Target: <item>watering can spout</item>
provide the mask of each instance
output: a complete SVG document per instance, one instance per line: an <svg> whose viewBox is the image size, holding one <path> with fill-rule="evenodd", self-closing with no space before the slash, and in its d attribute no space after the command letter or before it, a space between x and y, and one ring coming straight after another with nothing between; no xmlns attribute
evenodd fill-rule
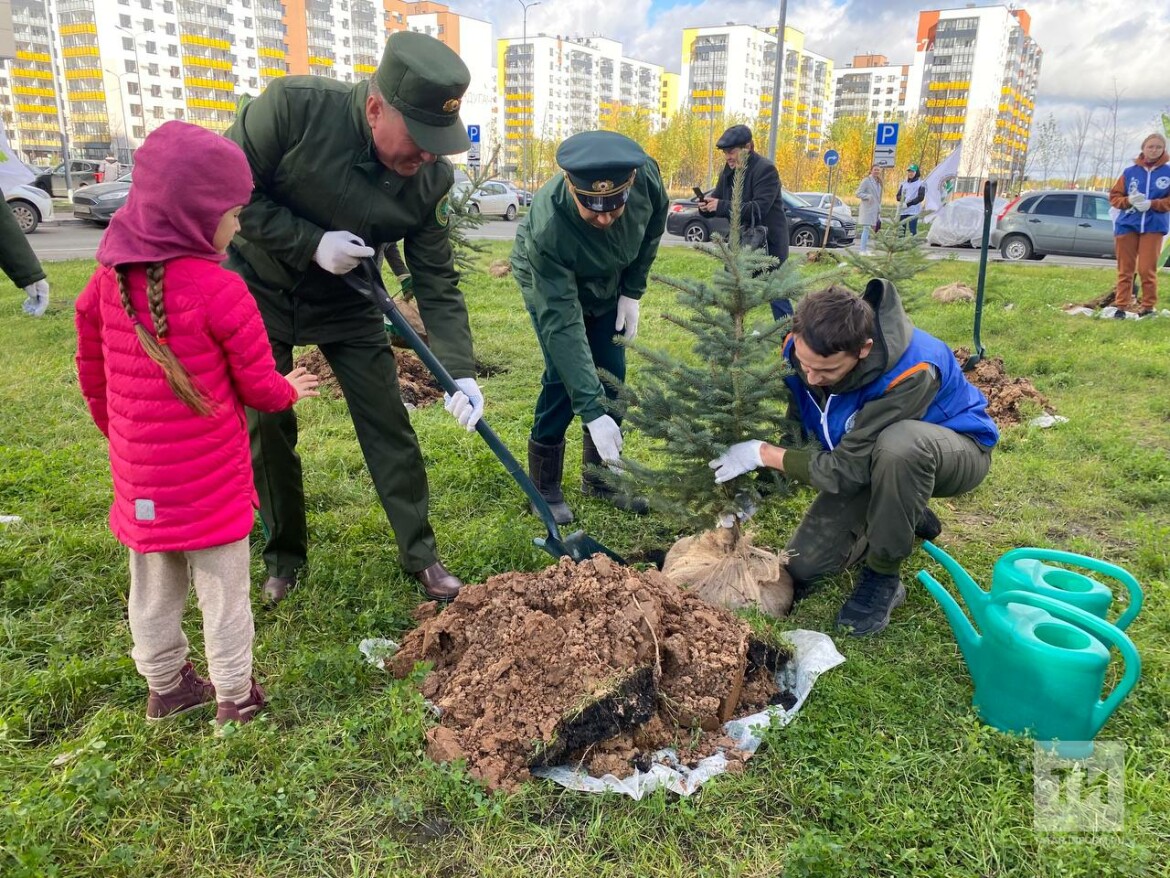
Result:
<svg viewBox="0 0 1170 878"><path fill-rule="evenodd" d="M917 576L919 581L938 602L951 626L956 640L971 672L974 677L981 665L980 650L982 639L958 603L951 595L935 578L925 571L920 571Z"/></svg>
<svg viewBox="0 0 1170 878"><path fill-rule="evenodd" d="M957 561L944 551L929 541L923 541L922 548L945 569L955 582L965 605L975 619L981 624L982 615L990 599L989 595L967 572Z"/></svg>

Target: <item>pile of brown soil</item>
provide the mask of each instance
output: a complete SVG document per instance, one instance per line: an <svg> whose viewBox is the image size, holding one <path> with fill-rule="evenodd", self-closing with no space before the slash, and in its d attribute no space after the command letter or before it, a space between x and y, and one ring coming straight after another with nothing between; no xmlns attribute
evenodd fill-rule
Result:
<svg viewBox="0 0 1170 878"><path fill-rule="evenodd" d="M986 357L977 363L972 371L966 373L966 377L985 394L988 400L988 413L999 427L1013 426L1022 423L1027 418L1034 416L1034 412L1024 410L1023 403L1031 402L1031 409L1038 408L1049 414L1055 414L1055 410L1029 380L1024 378L1012 378L1006 375L1002 358L996 357ZM972 353L967 348L961 347L953 350L961 366L965 365Z"/></svg>
<svg viewBox="0 0 1170 878"><path fill-rule="evenodd" d="M419 408L441 399L443 394L432 374L413 352L394 349L394 355L397 363L398 383L403 402ZM297 358L294 366L306 368L320 379L319 391L335 399L343 399L343 393L337 379L323 354L314 347Z"/></svg>
<svg viewBox="0 0 1170 878"><path fill-rule="evenodd" d="M790 656L753 638L748 625L726 610L707 604L660 573L621 567L601 555L577 565L567 559L538 573L504 573L478 585L468 585L439 616L433 604L420 608L423 624L406 636L399 652L385 663L396 676L405 677L420 660L433 663L421 690L440 710L440 724L428 731L428 755L437 762L465 758L470 772L490 787L511 789L530 778L530 769L548 765L579 764L596 777L608 772L622 778L648 766L650 756L661 747L676 746L683 761L695 761L733 743L720 733L723 721L752 712L778 697L773 672ZM737 751L729 750L726 755L735 765Z"/></svg>

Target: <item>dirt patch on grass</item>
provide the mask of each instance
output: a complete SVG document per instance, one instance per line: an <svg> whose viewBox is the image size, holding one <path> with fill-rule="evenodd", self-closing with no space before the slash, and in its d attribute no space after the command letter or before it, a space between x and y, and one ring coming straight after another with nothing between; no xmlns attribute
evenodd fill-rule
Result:
<svg viewBox="0 0 1170 878"><path fill-rule="evenodd" d="M784 651L756 640L745 621L682 590L658 571L638 572L599 556L577 565L567 559L538 573L504 573L478 585L468 585L443 613L429 617L405 638L401 649L386 665L396 676L406 676L419 660L434 663L421 690L440 710L440 724L428 731L428 754L438 762L465 758L471 773L491 787L512 788L530 778L530 769L546 765L579 764L596 776L609 772L621 778L648 766L651 755L661 747L677 747L683 760L693 762L733 743L721 734L722 722L754 711L778 697L773 671L791 657Z"/></svg>
<svg viewBox="0 0 1170 878"><path fill-rule="evenodd" d="M985 394L988 400L988 413L999 427L1015 426L1032 417L1040 411L1050 414L1056 413L1044 395L1026 378L1011 378L1005 371L1002 357L988 357L979 361L972 371L966 373L966 377ZM965 366L971 355L969 348L961 347L953 350L961 366Z"/></svg>
<svg viewBox="0 0 1170 878"><path fill-rule="evenodd" d="M397 365L398 385L403 402L416 407L423 407L441 399L443 394L432 374L413 352L393 349ZM296 359L294 365L305 368L319 377L321 393L335 399L345 398L342 389L328 362L319 349L313 348Z"/></svg>

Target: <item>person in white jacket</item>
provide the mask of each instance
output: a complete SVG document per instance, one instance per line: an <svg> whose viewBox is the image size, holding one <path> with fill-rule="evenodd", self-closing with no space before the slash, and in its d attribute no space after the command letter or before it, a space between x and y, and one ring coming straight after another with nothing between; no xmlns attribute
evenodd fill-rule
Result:
<svg viewBox="0 0 1170 878"><path fill-rule="evenodd" d="M877 231L879 227L880 213L882 194L882 168L876 164L871 167L869 174L863 177L855 194L860 201L858 217L858 223L861 228L861 236L859 244L859 253L867 254L869 237L872 231Z"/></svg>
<svg viewBox="0 0 1170 878"><path fill-rule="evenodd" d="M907 170L907 179L899 186L896 196L899 203L899 222L902 227L908 229L910 235L916 235L918 219L926 193L925 182L921 179L919 166L913 163Z"/></svg>

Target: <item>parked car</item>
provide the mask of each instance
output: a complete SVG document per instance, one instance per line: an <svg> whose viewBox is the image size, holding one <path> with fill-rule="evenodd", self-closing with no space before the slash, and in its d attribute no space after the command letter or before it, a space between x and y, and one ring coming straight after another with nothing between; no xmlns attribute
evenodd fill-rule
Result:
<svg viewBox="0 0 1170 878"><path fill-rule="evenodd" d="M1014 261L1043 258L1049 254L1099 257L1113 259L1115 255L1113 230L1108 193L1101 191L1086 191L1066 189L1029 192L1011 201L1000 215L990 237L990 246L997 247L1005 260Z"/></svg>
<svg viewBox="0 0 1170 878"><path fill-rule="evenodd" d="M789 228L790 242L793 246L810 247L819 246L823 239L826 223L830 225L829 245L835 247L846 247L852 244L856 234L856 222L834 216L830 219L827 211L816 208L786 190L782 190L782 198ZM707 217L700 215L695 200L679 199L671 202L667 219L667 231L692 242L704 242L709 240L714 233L726 238L729 234L729 224L727 218Z"/></svg>
<svg viewBox="0 0 1170 878"><path fill-rule="evenodd" d="M466 200L468 213L500 216L510 221L516 218L519 206L517 195L502 183L493 181L484 182L477 190L471 191L471 182L457 182L452 188L453 197Z"/></svg>
<svg viewBox="0 0 1170 878"><path fill-rule="evenodd" d="M73 195L73 214L77 218L103 225L108 224L115 211L125 203L129 193L132 174L126 174L114 182L95 184L87 187Z"/></svg>
<svg viewBox="0 0 1170 878"><path fill-rule="evenodd" d="M35 231L40 223L54 219L52 200L43 190L33 185L23 184L11 188L6 194L6 200L21 230L27 235Z"/></svg>
<svg viewBox="0 0 1170 878"><path fill-rule="evenodd" d="M70 172L72 184L75 189L102 182L101 177L101 168L102 162L94 160L83 160L73 159L70 163ZM51 170L38 176L33 185L40 188L51 196L58 197L65 197L66 191L65 166L63 161Z"/></svg>
<svg viewBox="0 0 1170 878"><path fill-rule="evenodd" d="M828 211L831 203L833 204L833 216L852 219L853 215L850 207L839 197L823 192L796 192L797 196L812 206Z"/></svg>
<svg viewBox="0 0 1170 878"><path fill-rule="evenodd" d="M533 198L533 193L525 189L505 181L492 181L495 182L501 182L517 195L518 203L522 206L530 206Z"/></svg>

